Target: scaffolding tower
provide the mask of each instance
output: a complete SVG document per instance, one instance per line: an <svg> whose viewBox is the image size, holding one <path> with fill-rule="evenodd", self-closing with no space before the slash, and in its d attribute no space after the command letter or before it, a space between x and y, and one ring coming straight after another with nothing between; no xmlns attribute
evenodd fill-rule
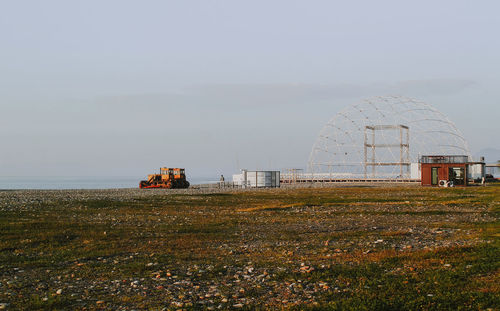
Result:
<svg viewBox="0 0 500 311"><path fill-rule="evenodd" d="M410 173L410 165L409 138L409 126L398 124L400 125L366 125L364 131L364 177L366 180L368 173L368 167L371 167L372 178L375 178L376 174L376 166L399 166L400 170L399 178L409 177ZM393 148L399 148L399 162L377 162L376 155L376 148L386 148L390 150ZM382 143L376 143L377 139L376 133L378 132L382 138L385 138L384 131L399 131L399 141L391 142L387 142L386 139L382 139ZM398 133L393 133L394 137ZM406 168L406 171L404 175L404 168Z"/></svg>

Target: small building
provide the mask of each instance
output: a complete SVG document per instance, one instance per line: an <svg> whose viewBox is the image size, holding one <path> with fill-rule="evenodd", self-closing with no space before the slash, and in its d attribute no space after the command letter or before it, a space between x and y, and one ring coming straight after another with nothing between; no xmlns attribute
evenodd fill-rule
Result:
<svg viewBox="0 0 500 311"><path fill-rule="evenodd" d="M280 187L280 171L254 171L242 170L241 174L237 174L233 175L233 183L244 188L269 188Z"/></svg>
<svg viewBox="0 0 500 311"><path fill-rule="evenodd" d="M480 158L479 162L474 162L470 164L468 172L468 176L469 180L479 181L484 177L486 176L485 160L484 157L480 157Z"/></svg>
<svg viewBox="0 0 500 311"><path fill-rule="evenodd" d="M484 168L484 162L473 162L469 161L469 157L466 155L433 155L431 156L422 156L420 160L421 172L421 185L428 186L442 186L446 187L451 186L467 186L473 170L485 171L477 168L477 167L482 165ZM477 175L473 177L478 177Z"/></svg>

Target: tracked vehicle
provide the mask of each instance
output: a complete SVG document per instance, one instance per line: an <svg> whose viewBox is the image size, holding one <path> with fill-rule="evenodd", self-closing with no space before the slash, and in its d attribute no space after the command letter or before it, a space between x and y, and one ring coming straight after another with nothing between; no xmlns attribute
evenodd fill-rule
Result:
<svg viewBox="0 0 500 311"><path fill-rule="evenodd" d="M147 180L142 180L139 184L139 188L143 189L148 188L154 188L177 189L183 189L188 188L190 184L186 179L185 172L185 168L171 168L162 167L160 170L160 174L149 174Z"/></svg>

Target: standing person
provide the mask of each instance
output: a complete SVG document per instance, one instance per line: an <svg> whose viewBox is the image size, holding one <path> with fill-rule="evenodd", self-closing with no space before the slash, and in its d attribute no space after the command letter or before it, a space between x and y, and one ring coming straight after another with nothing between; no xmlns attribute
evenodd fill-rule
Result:
<svg viewBox="0 0 500 311"><path fill-rule="evenodd" d="M220 180L220 187L223 188L224 186L224 184L225 180L223 175L221 175Z"/></svg>

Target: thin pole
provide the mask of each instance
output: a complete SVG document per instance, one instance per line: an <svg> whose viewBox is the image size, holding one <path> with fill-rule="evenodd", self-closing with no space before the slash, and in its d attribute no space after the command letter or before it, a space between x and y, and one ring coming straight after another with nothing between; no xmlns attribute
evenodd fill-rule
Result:
<svg viewBox="0 0 500 311"><path fill-rule="evenodd" d="M372 178L375 178L375 129L373 129L372 132Z"/></svg>
<svg viewBox="0 0 500 311"><path fill-rule="evenodd" d="M365 125L364 134L364 178L367 179L367 128Z"/></svg>
<svg viewBox="0 0 500 311"><path fill-rule="evenodd" d="M403 129L404 128L400 127L400 178L402 178L403 172Z"/></svg>

